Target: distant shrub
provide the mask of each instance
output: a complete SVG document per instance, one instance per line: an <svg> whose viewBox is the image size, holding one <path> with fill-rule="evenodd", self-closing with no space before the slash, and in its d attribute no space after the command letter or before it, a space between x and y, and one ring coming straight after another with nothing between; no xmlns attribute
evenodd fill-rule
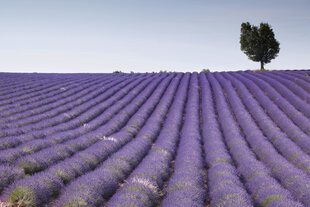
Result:
<svg viewBox="0 0 310 207"><path fill-rule="evenodd" d="M112 72L115 73L123 73L123 72L119 70L120 71L117 70Z"/></svg>
<svg viewBox="0 0 310 207"><path fill-rule="evenodd" d="M202 72L210 72L210 69L202 69Z"/></svg>

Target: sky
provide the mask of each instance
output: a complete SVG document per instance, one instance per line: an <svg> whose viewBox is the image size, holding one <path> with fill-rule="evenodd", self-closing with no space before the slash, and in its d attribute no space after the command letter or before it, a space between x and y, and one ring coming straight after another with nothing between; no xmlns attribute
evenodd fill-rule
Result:
<svg viewBox="0 0 310 207"><path fill-rule="evenodd" d="M252 69L259 69L260 63L251 61L240 49L240 26L242 22L249 22L257 26L260 22L269 23L272 27L276 38L280 43L280 52L278 57L264 67L271 70L285 69L310 69L310 0L304 0L174 0L25 0L0 0L0 72L34 72L57 73L93 73L112 72L118 70L125 72L157 72L161 70L183 72L200 71L205 68L214 71L232 71Z"/></svg>

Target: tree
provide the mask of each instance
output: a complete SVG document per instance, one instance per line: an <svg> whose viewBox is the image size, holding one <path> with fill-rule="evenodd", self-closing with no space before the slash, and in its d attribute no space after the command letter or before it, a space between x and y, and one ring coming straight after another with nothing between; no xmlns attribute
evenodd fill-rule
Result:
<svg viewBox="0 0 310 207"><path fill-rule="evenodd" d="M240 38L241 50L247 55L249 59L261 63L261 70L264 70L264 64L269 63L272 59L276 58L280 50L279 46L280 44L275 38L274 32L268 23L261 23L259 28L256 26L251 26L249 22L241 24L241 33Z"/></svg>

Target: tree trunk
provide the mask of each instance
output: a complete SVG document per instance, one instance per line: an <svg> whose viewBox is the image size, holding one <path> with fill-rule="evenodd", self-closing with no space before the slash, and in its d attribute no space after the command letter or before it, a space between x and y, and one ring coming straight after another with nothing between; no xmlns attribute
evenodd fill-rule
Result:
<svg viewBox="0 0 310 207"><path fill-rule="evenodd" d="M259 70L263 71L264 69L264 65L263 61L259 62L261 63L261 69Z"/></svg>

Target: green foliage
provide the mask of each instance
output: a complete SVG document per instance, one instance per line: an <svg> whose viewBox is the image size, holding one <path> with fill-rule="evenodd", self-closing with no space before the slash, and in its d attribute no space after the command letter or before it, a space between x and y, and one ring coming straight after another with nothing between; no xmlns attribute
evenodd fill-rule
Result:
<svg viewBox="0 0 310 207"><path fill-rule="evenodd" d="M8 203L10 204L7 206L25 206L29 207L36 206L35 200L35 196L31 189L23 187L18 187L14 189L9 196Z"/></svg>
<svg viewBox="0 0 310 207"><path fill-rule="evenodd" d="M272 59L276 58L280 50L279 45L281 44L276 40L272 29L268 23L261 23L259 28L256 26L252 26L249 22L241 24L241 33L240 38L241 50L247 55L249 59L261 63L261 70L264 70L264 64L269 63Z"/></svg>
<svg viewBox="0 0 310 207"><path fill-rule="evenodd" d="M202 72L210 72L210 69L202 69Z"/></svg>
<svg viewBox="0 0 310 207"><path fill-rule="evenodd" d="M167 73L167 71L165 70L160 70L159 73Z"/></svg>
<svg viewBox="0 0 310 207"><path fill-rule="evenodd" d="M78 198L74 198L74 200L67 201L64 205L64 207L86 207L88 206L84 199L82 198L76 197Z"/></svg>
<svg viewBox="0 0 310 207"><path fill-rule="evenodd" d="M120 71L117 70L112 72L115 73L123 73L123 72L119 70Z"/></svg>
<svg viewBox="0 0 310 207"><path fill-rule="evenodd" d="M226 193L228 194L224 194L216 201L215 206L228 206L229 204L232 200L231 198L234 198L234 201L238 204L239 197L241 197L241 195L237 193Z"/></svg>
<svg viewBox="0 0 310 207"><path fill-rule="evenodd" d="M271 202L275 200L278 200L283 198L283 196L281 195L271 195L266 198L261 206L264 207L266 206Z"/></svg>
<svg viewBox="0 0 310 207"><path fill-rule="evenodd" d="M40 171L44 169L44 166L35 160L34 159L30 159L32 160L22 161L18 163L18 167L22 168L24 170L25 174L32 174L36 172L36 171Z"/></svg>

